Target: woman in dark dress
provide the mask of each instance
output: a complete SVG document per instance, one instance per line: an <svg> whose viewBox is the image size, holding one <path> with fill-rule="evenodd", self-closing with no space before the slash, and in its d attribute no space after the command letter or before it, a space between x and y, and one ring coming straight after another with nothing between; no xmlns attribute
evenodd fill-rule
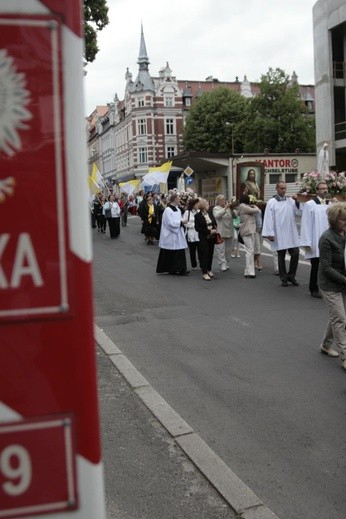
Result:
<svg viewBox="0 0 346 519"><path fill-rule="evenodd" d="M212 270L213 253L214 253L215 236L217 227L216 221L209 207L209 202L204 199L200 199L198 206L199 212L195 214L195 228L199 236L198 248L199 252L200 264L202 271L204 280L209 281L214 277Z"/></svg>
<svg viewBox="0 0 346 519"><path fill-rule="evenodd" d="M146 200L146 204L144 204L142 209L143 225L144 232L145 236L145 241L146 239L148 245L153 245L157 233L158 219L158 206L154 205L152 196L148 196Z"/></svg>

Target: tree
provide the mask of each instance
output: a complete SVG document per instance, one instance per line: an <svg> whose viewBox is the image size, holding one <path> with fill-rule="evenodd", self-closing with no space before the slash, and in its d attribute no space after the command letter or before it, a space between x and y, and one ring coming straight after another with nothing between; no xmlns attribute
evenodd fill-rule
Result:
<svg viewBox="0 0 346 519"><path fill-rule="evenodd" d="M271 153L293 153L298 148L303 152L315 152L315 119L308 115L307 109L301 102L298 85L292 85L284 71L278 68L274 70L270 68L267 74L262 75L260 85L260 94L249 101L246 117L238 129L243 141L244 153L262 153L266 147Z"/></svg>
<svg viewBox="0 0 346 519"><path fill-rule="evenodd" d="M205 93L194 102L191 107L187 119L183 134L184 146L186 150L213 152L232 152L232 141L235 152L241 151L241 143L237 137L237 127L243 119L247 103L246 99L237 92L221 86L212 91Z"/></svg>
<svg viewBox="0 0 346 519"><path fill-rule="evenodd" d="M86 62L93 62L99 49L97 45L97 32L103 29L109 22L107 0L84 0L85 40L85 58Z"/></svg>

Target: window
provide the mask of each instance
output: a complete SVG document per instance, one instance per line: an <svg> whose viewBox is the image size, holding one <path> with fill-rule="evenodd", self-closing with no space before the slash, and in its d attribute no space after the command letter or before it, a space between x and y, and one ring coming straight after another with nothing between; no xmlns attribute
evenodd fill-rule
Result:
<svg viewBox="0 0 346 519"><path fill-rule="evenodd" d="M285 179L287 183L292 183L296 182L296 177L298 176L294 173L286 173L285 175Z"/></svg>
<svg viewBox="0 0 346 519"><path fill-rule="evenodd" d="M170 158L175 156L175 147L173 146L168 146L167 148L167 152L166 154L167 158Z"/></svg>
<svg viewBox="0 0 346 519"><path fill-rule="evenodd" d="M147 163L147 148L145 147L141 147L143 148L139 148L139 163L142 164Z"/></svg>
<svg viewBox="0 0 346 519"><path fill-rule="evenodd" d="M174 134L174 120L172 119L166 119L166 133L167 135L171 135Z"/></svg>
<svg viewBox="0 0 346 519"><path fill-rule="evenodd" d="M139 119L138 122L138 134L141 135L145 135L147 134L147 130L146 119Z"/></svg>
<svg viewBox="0 0 346 519"><path fill-rule="evenodd" d="M192 98L189 97L185 98L185 106L191 106L191 99Z"/></svg>
<svg viewBox="0 0 346 519"><path fill-rule="evenodd" d="M270 174L269 177L269 183L271 184L275 184L280 180L282 180L282 175L280 174Z"/></svg>
<svg viewBox="0 0 346 519"><path fill-rule="evenodd" d="M165 96L164 103L165 106L168 107L173 107L174 105L174 100L173 96Z"/></svg>
<svg viewBox="0 0 346 519"><path fill-rule="evenodd" d="M138 107L144 107L144 99L143 97L139 97L138 100Z"/></svg>

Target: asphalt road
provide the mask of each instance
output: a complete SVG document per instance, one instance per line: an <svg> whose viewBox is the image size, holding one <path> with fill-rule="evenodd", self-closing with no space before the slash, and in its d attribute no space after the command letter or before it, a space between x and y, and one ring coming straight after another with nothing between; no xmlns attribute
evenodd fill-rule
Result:
<svg viewBox="0 0 346 519"><path fill-rule="evenodd" d="M297 276L300 286L283 288L274 273L271 255L266 253L261 259L265 269L254 279L243 278L244 257L234 260L228 272L217 272L214 281L205 282L198 271L184 277L154 274L159 247L146 245L140 231L140 219L132 217L118 240L110 240L108 236L93 230L94 266L95 321L116 344L158 392L280 519L339 519L344 517L346 508L345 475L345 446L343 441L346 423L344 399L346 395L346 374L340 366L340 361L319 354L319 345L327 317L323 301L310 297L308 290L309 266L303 262L299 267Z"/></svg>

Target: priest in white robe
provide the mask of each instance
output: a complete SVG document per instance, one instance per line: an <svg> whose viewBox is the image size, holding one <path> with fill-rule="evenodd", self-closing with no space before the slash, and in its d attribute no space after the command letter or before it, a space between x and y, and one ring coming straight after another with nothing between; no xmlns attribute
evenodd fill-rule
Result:
<svg viewBox="0 0 346 519"><path fill-rule="evenodd" d="M287 287L289 282L296 286L300 285L295 278L299 260L299 249L300 243L296 221L296 216L301 213L300 207L295 194L291 197L286 197L286 183L280 180L276 186L277 194L267 202L264 217L262 231L262 236L266 238L270 241L272 251L277 251L278 255L278 262L279 274L282 286ZM285 259L286 251L288 251L290 258L289 269L287 273Z"/></svg>
<svg viewBox="0 0 346 519"><path fill-rule="evenodd" d="M162 221L159 244L160 250L159 256L157 264L156 273L165 273L183 275L189 274L187 268L185 250L188 246L185 236L183 222L182 214L178 206L180 201L180 196L176 193L171 195L169 203L163 213Z"/></svg>
<svg viewBox="0 0 346 519"><path fill-rule="evenodd" d="M305 259L309 259L311 264L309 287L310 292L312 297L318 298L322 297L319 291L318 282L319 254L319 248L318 244L321 236L329 227L327 212L328 207L326 200L328 193L328 185L323 181L318 184L316 190L316 196L305 204L303 208L301 223L301 245L304 249L305 255Z"/></svg>

